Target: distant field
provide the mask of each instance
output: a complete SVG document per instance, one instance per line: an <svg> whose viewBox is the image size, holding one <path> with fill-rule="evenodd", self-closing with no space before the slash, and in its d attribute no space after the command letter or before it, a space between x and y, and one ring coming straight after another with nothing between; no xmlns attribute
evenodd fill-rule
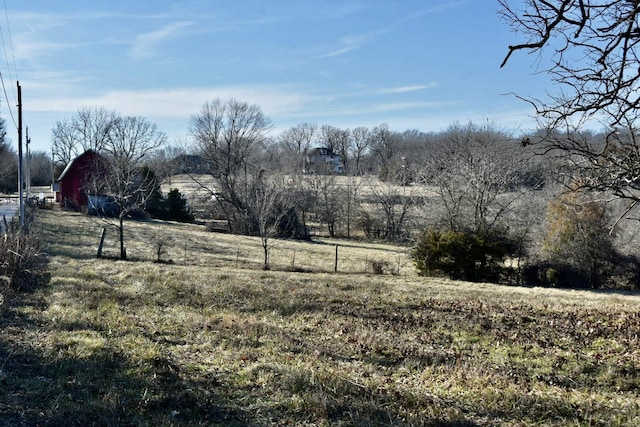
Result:
<svg viewBox="0 0 640 427"><path fill-rule="evenodd" d="M380 193L389 192L401 195L417 197L428 197L434 195L433 188L423 185L414 184L406 187L382 182L374 176L367 176L355 177L339 175L332 177L335 181L337 186L342 187L352 186L357 188L358 197L367 198L376 193ZM162 184L162 191L167 192L173 188L178 188L184 194L191 196L206 196L210 194L207 189L215 188L215 180L209 175L184 175L176 175L164 180ZM303 175L300 179L309 180L316 178L325 179L330 179L326 176Z"/></svg>
<svg viewBox="0 0 640 427"><path fill-rule="evenodd" d="M263 264L263 251L260 238L207 232L205 226L152 220L147 222L125 221L125 243L130 259L148 262L156 260L158 242L168 240L162 260L185 266L225 267L259 269ZM312 242L290 240L270 239L270 257L272 269L285 270L296 269L314 272L333 272L335 268L336 248L338 244L338 273L360 273L371 272L371 262L384 263L386 272L406 276L416 275L415 269L409 259L409 248L382 244L374 244L356 240L344 240L324 238L314 238ZM118 230L110 223L78 213L62 211L48 214L43 213L40 227L43 236L49 243L50 254L68 256L74 258L90 258L96 255L102 228L108 229L103 253L105 257L119 257Z"/></svg>
<svg viewBox="0 0 640 427"><path fill-rule="evenodd" d="M215 188L215 180L209 175L191 175L183 174L173 176L164 180L161 186L163 192L166 193L172 189L176 188L190 199L197 197L211 197L210 191Z"/></svg>
<svg viewBox="0 0 640 427"><path fill-rule="evenodd" d="M347 187L354 188L357 199L357 205L376 216L382 213L379 201L384 200L387 204L390 197L395 196L412 199L415 203L410 206L405 219L406 224L421 224L424 220L425 206L433 206L424 202L425 198L435 197L433 188L423 185L413 185L405 187L382 182L375 176L352 177L339 175L331 177L325 176L304 175L297 178L307 181L315 179L325 180L334 179L337 187L346 191ZM196 217L210 219L208 210L211 206L211 191L215 189L215 180L209 175L174 175L162 182L162 191L166 193L176 187L182 194L186 196L194 210ZM315 235L328 235L324 226L316 223L311 219L307 224ZM351 235L362 236L363 232L352 224ZM338 232L347 233L338 223ZM396 210L400 210L399 206Z"/></svg>
<svg viewBox="0 0 640 427"><path fill-rule="evenodd" d="M287 266L295 249L296 260L310 272L261 271L254 239L204 232L200 226L155 222L126 224L129 262L93 259L100 225L79 214L57 211L38 211L35 225L48 249L52 277L50 287L23 296L8 315L0 319L0 425L34 425L393 426L515 426L640 425L640 297L631 294L520 288L419 278L406 263L398 274L375 275L362 272L366 259L387 257L390 263L398 262L406 250L392 246L326 241L310 244L279 241L275 249L285 253L278 265ZM153 264L152 236L172 234L177 240L167 256L174 264ZM337 242L343 258L337 275L332 272L331 252ZM109 234L107 256L115 255L113 234Z"/></svg>

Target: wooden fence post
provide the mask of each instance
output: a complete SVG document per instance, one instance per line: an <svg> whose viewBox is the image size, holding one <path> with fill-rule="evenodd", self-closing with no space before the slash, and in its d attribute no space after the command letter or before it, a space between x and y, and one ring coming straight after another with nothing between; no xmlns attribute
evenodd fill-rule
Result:
<svg viewBox="0 0 640 427"><path fill-rule="evenodd" d="M337 273L338 269L338 246L336 243L335 248L335 258L334 269L334 273Z"/></svg>
<svg viewBox="0 0 640 427"><path fill-rule="evenodd" d="M102 256L103 247L106 234L106 229L104 226L102 229L100 241L99 246L97 252L97 258L101 258Z"/></svg>

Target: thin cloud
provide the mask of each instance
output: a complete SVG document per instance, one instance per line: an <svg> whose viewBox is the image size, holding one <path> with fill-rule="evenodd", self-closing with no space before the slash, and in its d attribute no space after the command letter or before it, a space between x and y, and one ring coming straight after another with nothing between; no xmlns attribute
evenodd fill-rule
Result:
<svg viewBox="0 0 640 427"><path fill-rule="evenodd" d="M39 37L36 32L30 30L27 32L19 33L14 36L14 51L16 62L26 61L30 63L36 63L41 62L44 58L59 55L60 52L76 48L83 45L83 43L75 42L74 43L56 42Z"/></svg>
<svg viewBox="0 0 640 427"><path fill-rule="evenodd" d="M29 89L29 93L34 92L42 94L45 93L71 93L79 91L81 87L88 85L91 80L89 76L79 74L68 71L56 70L51 69L49 70L32 70L21 74L22 78Z"/></svg>
<svg viewBox="0 0 640 427"><path fill-rule="evenodd" d="M154 56L154 52L158 44L163 41L181 35L181 30L194 24L192 21L181 21L166 25L158 30L153 31L139 35L134 41L129 53L131 58L135 60L145 59Z"/></svg>
<svg viewBox="0 0 640 427"><path fill-rule="evenodd" d="M407 17L407 20L418 18L427 15L437 13L444 11L461 6L464 6L465 1L448 1L450 2L445 2L422 10L415 13Z"/></svg>
<svg viewBox="0 0 640 427"><path fill-rule="evenodd" d="M302 121L317 120L312 117L361 117L369 115L384 113L390 113L399 111L418 110L431 109L454 105L454 101L448 101L444 102L399 102L383 103L327 108L325 104L321 107L316 106L317 110L300 110L288 115L289 117L306 118ZM312 119L305 119L309 117Z"/></svg>
<svg viewBox="0 0 640 427"><path fill-rule="evenodd" d="M59 43L44 41L40 41L20 39L16 44L15 51L15 57L16 61L22 61L37 62L45 56L53 56L59 52L76 48L82 44L78 43Z"/></svg>
<svg viewBox="0 0 640 427"><path fill-rule="evenodd" d="M341 99L348 99L366 97L374 95L388 95L408 93L433 88L438 86L438 82L430 82L423 85L407 85L394 87L374 89L372 88L361 88L360 90L342 91L324 95L323 97L317 97L327 103L334 102Z"/></svg>
<svg viewBox="0 0 640 427"><path fill-rule="evenodd" d="M390 88L380 89L375 93L379 94L397 94L413 92L427 89L432 88L437 86L436 82L432 82L426 85L419 85L403 86Z"/></svg>
<svg viewBox="0 0 640 427"><path fill-rule="evenodd" d="M311 97L289 87L264 85L262 86L239 86L186 88L110 91L92 96L88 95L77 97L52 96L33 99L30 104L30 109L35 112L60 113L65 114L72 113L83 107L103 107L117 111L125 115L143 116L151 118L188 119L192 114L197 114L203 104L217 98L224 99L235 98L259 105L267 115L285 114L299 109L310 101Z"/></svg>
<svg viewBox="0 0 640 427"><path fill-rule="evenodd" d="M356 115L357 114L365 114L382 113L405 110L410 110L441 107L450 103L448 102L393 102L391 103L387 103L375 104L369 107L345 110L344 113Z"/></svg>
<svg viewBox="0 0 640 427"><path fill-rule="evenodd" d="M319 7L315 12L319 16L325 19L338 19L345 18L371 8L372 6L365 2L344 2L336 5L332 5L331 7L326 7L325 3L318 3Z"/></svg>
<svg viewBox="0 0 640 427"><path fill-rule="evenodd" d="M460 1L450 1L427 8L405 16L394 22L384 27L369 31L345 36L340 39L344 44L351 45L355 44L362 45L376 39L380 36L393 31L397 28L404 26L409 22L427 15L438 13L460 6L464 3Z"/></svg>
<svg viewBox="0 0 640 427"><path fill-rule="evenodd" d="M313 57L315 58L313 59L318 59L334 57L343 55L349 52L359 48L360 47L356 45L354 46L349 46L341 49L335 50L326 54Z"/></svg>
<svg viewBox="0 0 640 427"><path fill-rule="evenodd" d="M340 56L359 48L377 39L383 35L389 33L413 20L429 14L438 13L461 5L464 2L458 1L450 1L427 8L406 16L390 24L380 28L369 31L342 36L339 42L346 47L332 51L326 54L315 56L312 59L320 59ZM349 9L349 14L358 12L367 8L359 4L354 4L354 7Z"/></svg>
<svg viewBox="0 0 640 427"><path fill-rule="evenodd" d="M375 39L381 35L386 33L390 31L390 27L380 29L362 33L349 35L341 37L341 42L348 45L359 45L364 44Z"/></svg>

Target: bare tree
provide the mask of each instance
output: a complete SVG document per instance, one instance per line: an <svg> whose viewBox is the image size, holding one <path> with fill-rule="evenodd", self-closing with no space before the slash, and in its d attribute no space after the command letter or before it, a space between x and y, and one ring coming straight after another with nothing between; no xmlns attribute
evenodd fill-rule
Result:
<svg viewBox="0 0 640 427"><path fill-rule="evenodd" d="M288 164L293 166L293 172L303 173L305 159L309 151L317 133L317 125L309 123L301 123L283 132L277 139L285 149L283 155L284 159Z"/></svg>
<svg viewBox="0 0 640 427"><path fill-rule="evenodd" d="M351 154L353 147L353 141L351 135L351 131L348 129L339 129L336 133L336 151L339 155L342 163L344 173L351 174L350 160Z"/></svg>
<svg viewBox="0 0 640 427"><path fill-rule="evenodd" d="M488 233L493 228L500 225L513 206L514 201L521 196L521 192L515 191L521 171L525 164L518 146L507 133L497 130L492 124L477 125L470 123L466 125L453 124L432 148L420 171L422 181L432 185L443 210L441 217L447 228L453 231L469 231L481 235Z"/></svg>
<svg viewBox="0 0 640 427"><path fill-rule="evenodd" d="M164 133L158 130L156 125L141 117L117 117L113 121L103 147L104 161L95 167L96 173L90 184L89 190L92 194L108 196L109 201L117 206L117 211L120 246L120 259L126 259L126 253L124 243L124 219L144 207L148 198L159 185L154 174L146 167L145 162L152 154L166 142L166 137Z"/></svg>
<svg viewBox="0 0 640 427"><path fill-rule="evenodd" d="M556 170L557 176L564 185L566 191L588 192L605 202L616 199L620 199L626 203L626 207L615 222L627 217L640 203L640 134L638 130L621 127L614 130L599 134L572 130L563 133L555 132L547 132L542 143L547 147L560 166Z"/></svg>
<svg viewBox="0 0 640 427"><path fill-rule="evenodd" d="M368 128L364 127L357 127L352 130L353 146L353 159L355 164L353 173L357 176L362 175L361 164L362 160L368 149L370 140L369 136L369 132Z"/></svg>
<svg viewBox="0 0 640 427"><path fill-rule="evenodd" d="M0 140L0 193L11 193L17 190L18 155L7 141Z"/></svg>
<svg viewBox="0 0 640 427"><path fill-rule="evenodd" d="M75 129L79 136L79 140L83 150L93 150L99 152L103 150L110 141L111 137L111 131L114 124L117 120L122 126L122 121L115 111L111 111L101 107L99 108L83 108L78 111L75 117L74 122ZM134 120L135 124L134 129L140 125L139 118Z"/></svg>
<svg viewBox="0 0 640 427"><path fill-rule="evenodd" d="M258 225L258 230L262 245L264 257L263 269L270 270L270 262L269 255L271 239L282 235L283 222L285 221L288 215L295 208L295 201L292 196L291 185L287 182L286 178L278 174L269 175L263 174L256 182L256 184L252 190L255 209Z"/></svg>
<svg viewBox="0 0 640 427"><path fill-rule="evenodd" d="M236 232L253 234L259 231L258 219L250 197L250 191L261 169L258 163L258 155L267 133L271 126L271 122L257 105L235 100L222 101L218 99L204 104L199 114L191 117L191 132L194 137L195 148L208 163L211 175L216 179L217 184L216 188L208 188L205 183L200 184L210 192L226 215L230 230Z"/></svg>
<svg viewBox="0 0 640 427"><path fill-rule="evenodd" d="M337 227L343 216L345 198L343 196L343 189L338 183L336 176L331 174L327 175L323 174L314 174L306 177L305 182L305 186L313 196L314 204L313 210L317 218L320 223L326 225L329 236L334 237L337 232Z"/></svg>
<svg viewBox="0 0 640 427"><path fill-rule="evenodd" d="M279 139L286 146L288 150L296 154L301 155L305 154L311 147L311 143L313 142L317 132L317 125L309 123L302 123L288 129L280 134Z"/></svg>
<svg viewBox="0 0 640 427"><path fill-rule="evenodd" d="M42 186L50 184L52 179L52 160L49 154L43 151L36 151L31 153L30 152L29 167L30 171L29 175L31 180L31 185Z"/></svg>
<svg viewBox="0 0 640 427"><path fill-rule="evenodd" d="M640 2L633 0L615 0L599 2L580 0L527 0L515 6L508 0L499 0L502 19L524 38L524 42L510 46L502 65L506 64L514 53L521 51L527 52L548 53L549 62L542 62L545 71L550 75L559 88L557 92L544 99L518 97L530 103L535 109L547 131L540 140L523 140L523 145L536 142L548 153L554 153L571 167L566 169L573 190L599 191L605 196L629 200L628 208L623 216L630 212L640 203L640 147L638 123L640 108L640 59L638 50L640 46ZM600 141L585 136L581 131L584 123L595 120L604 122L608 130Z"/></svg>
<svg viewBox="0 0 640 427"><path fill-rule="evenodd" d="M6 126L4 119L0 118L0 193L6 193L13 192L18 186L17 182L18 164L18 158L17 154L13 149L7 137Z"/></svg>
<svg viewBox="0 0 640 427"><path fill-rule="evenodd" d="M319 128L318 140L323 146L337 153L338 145L338 140L340 136L340 129L330 125L324 125Z"/></svg>
<svg viewBox="0 0 640 427"><path fill-rule="evenodd" d="M110 135L111 129L118 116L116 112L108 110L102 107L98 108L87 107L79 109L70 119L58 121L52 130L53 153L56 160L66 165L83 151L91 149L99 153L104 148Z"/></svg>
<svg viewBox="0 0 640 427"><path fill-rule="evenodd" d="M10 140L7 138L6 125L4 119L0 118L0 192L10 193L18 189L17 179L18 171L18 158L17 154L10 144Z"/></svg>
<svg viewBox="0 0 640 427"><path fill-rule="evenodd" d="M393 172L392 162L397 150L397 138L386 123L385 123L373 128L369 134L369 147L379 167L379 176L382 180L387 181L393 180L394 170Z"/></svg>
<svg viewBox="0 0 640 427"><path fill-rule="evenodd" d="M344 224L346 228L346 237L351 237L351 229L361 205L360 204L359 194L363 181L360 177L351 175L347 177L345 186L342 192L343 194Z"/></svg>
<svg viewBox="0 0 640 427"><path fill-rule="evenodd" d="M406 188L401 189L397 186L387 182L370 182L369 186L375 208L373 215L368 214L373 217L378 216L377 222L382 229L375 231L374 235L381 237L390 242L395 242L404 240L408 237L407 222L409 215L410 209L413 205L413 191L409 190L408 194Z"/></svg>
<svg viewBox="0 0 640 427"><path fill-rule="evenodd" d="M509 46L507 55L502 63L503 67L514 52L520 51L541 53L551 51L551 57L546 69L560 88L559 93L550 96L550 101L529 100L541 116L551 120L552 125L563 124L568 118L580 123L596 114L604 114L611 127L625 125L629 117L637 118L640 105L639 87L640 83L638 48L640 43L640 30L639 26L640 2L633 0L589 1L585 0L529 0L518 2L519 8L513 7L508 0L499 0L502 19L526 40L522 43Z"/></svg>
<svg viewBox="0 0 640 427"><path fill-rule="evenodd" d="M415 178L415 169L430 153L435 140L437 139L437 135L433 133L427 133L414 129L410 129L396 135L397 141L396 143L397 147L391 164L394 169L394 181L401 185L407 185L413 182Z"/></svg>
<svg viewBox="0 0 640 427"><path fill-rule="evenodd" d="M58 120L52 130L52 144L53 156L60 171L76 157L81 153L81 145L73 123L70 119Z"/></svg>

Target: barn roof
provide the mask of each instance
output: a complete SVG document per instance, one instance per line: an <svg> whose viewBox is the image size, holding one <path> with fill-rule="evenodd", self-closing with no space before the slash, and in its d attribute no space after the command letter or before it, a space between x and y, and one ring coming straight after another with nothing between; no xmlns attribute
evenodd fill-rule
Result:
<svg viewBox="0 0 640 427"><path fill-rule="evenodd" d="M74 166L76 164L82 159L89 156L95 156L102 157L99 153L93 150L89 149L75 158L70 162L67 165L56 181L57 182L62 181L65 176Z"/></svg>

